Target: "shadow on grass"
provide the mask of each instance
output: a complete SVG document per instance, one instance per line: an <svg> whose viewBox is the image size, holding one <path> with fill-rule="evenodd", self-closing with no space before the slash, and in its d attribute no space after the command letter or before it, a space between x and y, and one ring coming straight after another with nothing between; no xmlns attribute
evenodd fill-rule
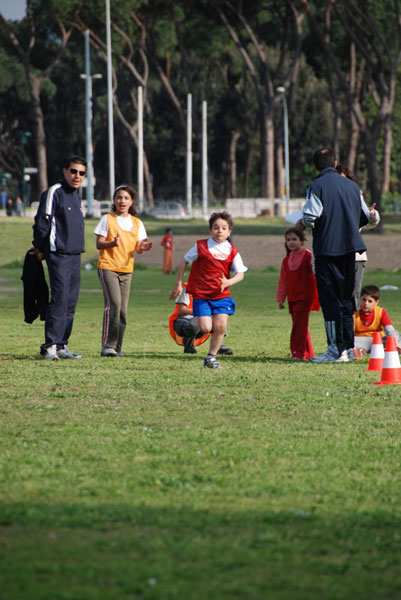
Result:
<svg viewBox="0 0 401 600"><path fill-rule="evenodd" d="M81 504L11 503L0 504L3 569L1 598L73 599L106 598L198 599L246 598L250 599L275 598L296 600L315 599L396 598L401 588L401 572L399 568L401 548L398 532L401 526L400 518L386 512L352 512L340 514L297 508L273 511L197 510L185 505L172 507L113 503L97 504L91 500Z"/></svg>
<svg viewBox="0 0 401 600"><path fill-rule="evenodd" d="M100 359L107 364L115 362L118 364L126 361L143 359L152 360L167 360L176 359L181 361L196 360L203 360L207 353L207 349L204 351L200 350L195 354L188 354L173 352L142 352L126 353L125 357L100 357L100 353L92 354L86 354L79 361L80 364L88 364L88 360ZM307 360L303 361L298 361L287 358L273 357L266 355L249 355L243 356L229 355L231 356L218 355L218 360L225 363L233 362L242 363L256 363L292 364L296 365L314 364ZM0 354L0 361L14 360L17 361L38 361L43 363L55 365L75 362L77 361L65 360L44 361L40 354L29 354L23 355L10 353L10 354Z"/></svg>

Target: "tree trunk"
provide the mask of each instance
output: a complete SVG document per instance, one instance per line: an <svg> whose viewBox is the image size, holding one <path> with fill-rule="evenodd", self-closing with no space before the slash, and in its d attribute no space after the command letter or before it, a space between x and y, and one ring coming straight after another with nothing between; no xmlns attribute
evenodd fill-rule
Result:
<svg viewBox="0 0 401 600"><path fill-rule="evenodd" d="M236 152L238 141L241 135L239 131L232 131L229 151L229 198L236 198L236 187L237 171Z"/></svg>
<svg viewBox="0 0 401 600"><path fill-rule="evenodd" d="M38 188L41 193L44 190L48 187L47 166L46 147L46 139L44 125L44 119L40 101L40 91L41 81L36 78L30 71L28 77L31 101L33 126L33 134L36 157L36 163L38 170Z"/></svg>
<svg viewBox="0 0 401 600"><path fill-rule="evenodd" d="M389 117L385 122L384 138L383 161L383 168L382 193L389 192L390 188L391 161L392 139L392 129L390 119Z"/></svg>

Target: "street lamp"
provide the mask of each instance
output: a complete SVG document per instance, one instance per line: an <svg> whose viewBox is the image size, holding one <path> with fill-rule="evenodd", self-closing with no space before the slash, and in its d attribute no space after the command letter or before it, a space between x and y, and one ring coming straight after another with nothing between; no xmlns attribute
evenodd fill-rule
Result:
<svg viewBox="0 0 401 600"><path fill-rule="evenodd" d="M290 186L289 179L290 176L289 171L289 142L288 119L288 115L287 104L285 95L286 91L285 87L280 86L275 89L280 94L283 103L284 123L284 144L285 166L285 195L286 201L285 208L286 214L289 214Z"/></svg>
<svg viewBox="0 0 401 600"><path fill-rule="evenodd" d="M92 79L101 79L103 75L99 74L90 75L89 30L85 30L85 74L80 74L80 78L85 80L86 118L86 149L87 171L87 211L86 215L89 217L92 216L92 210L94 182L93 161L92 130Z"/></svg>

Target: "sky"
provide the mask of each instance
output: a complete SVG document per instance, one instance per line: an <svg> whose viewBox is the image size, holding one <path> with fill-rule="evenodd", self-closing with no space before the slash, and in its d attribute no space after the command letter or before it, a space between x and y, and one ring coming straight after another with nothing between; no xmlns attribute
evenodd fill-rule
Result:
<svg viewBox="0 0 401 600"><path fill-rule="evenodd" d="M26 0L0 0L0 11L6 19L19 20L25 16L25 12Z"/></svg>

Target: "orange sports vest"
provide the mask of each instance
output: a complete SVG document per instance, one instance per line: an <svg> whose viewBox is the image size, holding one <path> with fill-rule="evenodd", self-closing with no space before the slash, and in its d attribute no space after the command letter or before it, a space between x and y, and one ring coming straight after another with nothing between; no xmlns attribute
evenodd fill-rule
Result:
<svg viewBox="0 0 401 600"><path fill-rule="evenodd" d="M130 215L133 223L133 227L132 231L125 231L118 225L116 213L108 213L108 233L106 241L114 240L118 234L120 237L120 246L100 250L98 260L98 268L124 273L132 273L134 269L134 253L138 238L139 225L140 223L139 219Z"/></svg>
<svg viewBox="0 0 401 600"><path fill-rule="evenodd" d="M376 305L373 309L374 313L374 317L372 323L368 326L363 325L361 321L360 315L360 311L354 313L354 335L358 337L369 337L373 336L373 333L378 332L383 336L383 327L381 323L383 308Z"/></svg>
<svg viewBox="0 0 401 600"><path fill-rule="evenodd" d="M184 345L183 338L176 333L174 329L174 322L178 317L178 312L179 306L176 304L174 312L170 315L169 320L169 330L170 334L173 339L177 344L182 346ZM201 337L194 340L194 346L198 346L202 344L207 340L211 333L206 333ZM190 294L190 303L187 308L192 308L193 302L192 296ZM187 284L183 284L183 288L185 288Z"/></svg>

